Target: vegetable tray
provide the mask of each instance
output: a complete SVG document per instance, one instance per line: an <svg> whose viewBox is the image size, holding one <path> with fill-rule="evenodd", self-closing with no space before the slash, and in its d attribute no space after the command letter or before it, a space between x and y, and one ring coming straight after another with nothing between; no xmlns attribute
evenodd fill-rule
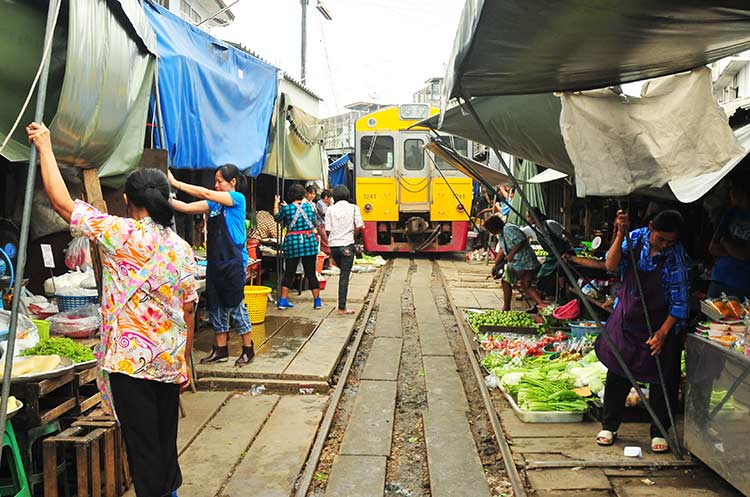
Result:
<svg viewBox="0 0 750 497"><path fill-rule="evenodd" d="M538 335L539 331L537 328L523 327L495 326L496 325L481 325L479 328L479 333L496 334L506 334L529 335Z"/></svg>
<svg viewBox="0 0 750 497"><path fill-rule="evenodd" d="M584 418L585 412L543 411L527 411L520 409L513 397L501 387L500 388L503 394L520 420L526 423L575 423L582 422Z"/></svg>

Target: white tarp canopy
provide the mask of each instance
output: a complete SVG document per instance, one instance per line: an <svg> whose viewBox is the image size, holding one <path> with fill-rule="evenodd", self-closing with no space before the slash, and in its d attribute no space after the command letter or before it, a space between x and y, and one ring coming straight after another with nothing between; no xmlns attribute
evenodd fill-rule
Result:
<svg viewBox="0 0 750 497"><path fill-rule="evenodd" d="M564 178L568 176L566 173L552 169L546 169L546 170L525 181L528 183L545 183L555 181Z"/></svg>
<svg viewBox="0 0 750 497"><path fill-rule="evenodd" d="M699 199L715 186L739 164L750 152L750 125L746 125L735 132L744 151L733 158L717 171L693 177L670 181L669 187L680 202L686 203L690 203Z"/></svg>
<svg viewBox="0 0 750 497"><path fill-rule="evenodd" d="M618 94L610 89L605 89L563 94L560 125L566 148L574 166L577 195L622 196L641 188L660 188L670 181L720 170L725 164L743 151L727 122L725 114L715 101L712 91L711 71L702 67L692 71L651 80L643 86L640 98Z"/></svg>

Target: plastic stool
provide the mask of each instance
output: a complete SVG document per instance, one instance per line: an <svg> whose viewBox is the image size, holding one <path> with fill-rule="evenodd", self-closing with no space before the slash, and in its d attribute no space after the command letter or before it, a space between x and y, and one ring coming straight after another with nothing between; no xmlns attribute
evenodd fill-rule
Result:
<svg viewBox="0 0 750 497"><path fill-rule="evenodd" d="M29 429L26 438L26 460L24 461L29 470L27 476L32 496L36 487L43 484L44 477L42 464L35 465L34 450L36 444L49 436L59 434L61 431L60 421L54 421L45 425ZM67 481L67 463L64 452L61 456L61 462L57 468L57 472L58 476L64 475L64 481ZM68 486L64 485L65 496L70 497L70 492ZM38 461L42 461L42 451L40 446L38 452Z"/></svg>
<svg viewBox="0 0 750 497"><path fill-rule="evenodd" d="M3 451L7 446L11 453L11 457L4 458L7 462L11 472L12 484L0 486L0 496L27 497L31 497L29 486L23 464L21 453L10 420L6 424L6 429L2 444Z"/></svg>

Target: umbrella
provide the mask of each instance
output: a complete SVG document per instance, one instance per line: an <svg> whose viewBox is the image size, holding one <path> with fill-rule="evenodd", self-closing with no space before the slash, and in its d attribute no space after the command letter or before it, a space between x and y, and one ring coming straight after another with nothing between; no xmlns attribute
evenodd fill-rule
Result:
<svg viewBox="0 0 750 497"><path fill-rule="evenodd" d="M537 207L544 212L545 210L543 193L541 185L537 183L525 183L524 190L531 206ZM513 210L509 214L506 222L520 226L525 224L525 221L519 217L518 213L525 216L524 208L522 205L522 200L520 195L515 195L512 201ZM521 164L517 177L519 181L523 183L532 178L538 174L538 169L536 164L525 159Z"/></svg>

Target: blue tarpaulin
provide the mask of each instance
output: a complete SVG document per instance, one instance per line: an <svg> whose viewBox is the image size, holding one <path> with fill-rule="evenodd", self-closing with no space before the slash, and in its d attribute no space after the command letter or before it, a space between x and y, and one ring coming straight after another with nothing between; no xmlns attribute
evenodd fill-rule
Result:
<svg viewBox="0 0 750 497"><path fill-rule="evenodd" d="M257 176L263 168L268 142L270 125L277 93L277 69L213 37L161 7L150 2L144 2L144 8L157 37L158 63L158 86L166 144L157 146L168 149L170 166L179 169L212 169L227 163L233 163L253 177Z"/></svg>
<svg viewBox="0 0 750 497"><path fill-rule="evenodd" d="M346 185L346 164L350 161L349 155L345 155L329 164L329 172L328 181L331 188L340 185Z"/></svg>

